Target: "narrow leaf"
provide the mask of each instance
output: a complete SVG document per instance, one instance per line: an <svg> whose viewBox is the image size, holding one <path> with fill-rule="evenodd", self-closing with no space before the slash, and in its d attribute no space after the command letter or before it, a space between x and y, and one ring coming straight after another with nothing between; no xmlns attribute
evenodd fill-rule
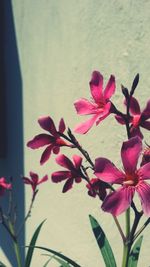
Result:
<svg viewBox="0 0 150 267"><path fill-rule="evenodd" d="M36 248L47 251L64 260L68 263L72 265L74 267L82 267L79 265L71 259L60 253L54 250L47 248L39 246L35 246L34 248Z"/></svg>
<svg viewBox="0 0 150 267"><path fill-rule="evenodd" d="M56 257L54 257L55 260L61 264L61 266L59 267L70 267L69 263L63 260Z"/></svg>
<svg viewBox="0 0 150 267"><path fill-rule="evenodd" d="M54 258L54 255L50 256L52 255L45 255L50 257L46 262L43 267L47 267L49 262Z"/></svg>
<svg viewBox="0 0 150 267"><path fill-rule="evenodd" d="M141 236L136 242L134 245L129 257L129 260L128 267L137 267L139 256L140 251L143 238L143 236Z"/></svg>
<svg viewBox="0 0 150 267"><path fill-rule="evenodd" d="M30 243L26 257L25 262L25 267L30 267L31 262L34 250L35 245L39 234L42 226L45 221L45 219L37 228L34 233L30 242Z"/></svg>
<svg viewBox="0 0 150 267"><path fill-rule="evenodd" d="M98 223L95 218L90 215L89 214L90 221L94 235L96 239L98 245L104 260L105 264L106 267L117 267L113 252L112 251L111 247L106 237L104 232Z"/></svg>
<svg viewBox="0 0 150 267"><path fill-rule="evenodd" d="M70 267L70 265L65 261L61 259L60 259L54 255L46 255L50 257L50 259L45 263L43 267L47 267L49 262L53 259L57 261L57 262L61 264L61 266L59 267Z"/></svg>
<svg viewBox="0 0 150 267"><path fill-rule="evenodd" d="M4 265L0 260L0 267L6 267L6 265Z"/></svg>

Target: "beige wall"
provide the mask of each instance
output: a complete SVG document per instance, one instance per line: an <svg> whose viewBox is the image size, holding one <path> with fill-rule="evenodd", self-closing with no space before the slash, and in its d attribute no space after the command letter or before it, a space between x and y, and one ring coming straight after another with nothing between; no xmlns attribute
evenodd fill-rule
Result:
<svg viewBox="0 0 150 267"><path fill-rule="evenodd" d="M72 104L77 98L90 96L88 84L91 74L94 69L100 70L107 80L110 74L115 74L117 82L117 91L113 101L120 106L122 102L120 84L130 86L136 73L140 72L140 83L136 95L140 99L141 105L144 105L149 95L150 79L150 1L116 0L105 1L95 0L12 0L23 83L24 127L25 175L31 170L43 175L58 169L54 161L54 157L43 167L39 167L39 159L42 151L32 151L26 147L26 142L41 131L37 123L37 118L42 115L51 115L57 122L63 116L68 126L73 127L80 121L85 120L77 115ZM53 184L49 182L42 185L30 219L27 224L27 244L29 241L32 233L38 223L47 218L38 243L62 252L77 261L83 267L95 267L104 266L91 230L88 218L89 213L95 216L107 232L120 266L122 249L119 235L110 216L101 212L98 200L92 199L87 196L84 184L75 186L73 190L65 194L61 193L62 185ZM119 161L120 146L125 136L124 129L117 125L111 117L98 126L93 128L86 136L79 136L79 140L86 149L91 153L92 157L104 156L121 165ZM142 255L139 266L148 266L150 259L149 251L150 233L148 228L145 232L145 247L142 251ZM33 266L41 267L46 258L38 252L34 258ZM28 208L31 194L30 189L26 189L26 204ZM57 266L53 261L50 266ZM146 142L150 141L147 134ZM123 216L119 220L124 221ZM68 151L64 149L64 153Z"/></svg>

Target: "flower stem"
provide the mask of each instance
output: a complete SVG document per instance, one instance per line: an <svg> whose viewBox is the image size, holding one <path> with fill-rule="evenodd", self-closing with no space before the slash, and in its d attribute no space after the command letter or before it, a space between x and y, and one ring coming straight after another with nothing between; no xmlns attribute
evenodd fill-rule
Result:
<svg viewBox="0 0 150 267"><path fill-rule="evenodd" d="M91 158L90 157L88 152L82 148L82 147L79 143L78 141L72 133L69 127L68 129L68 133L69 137L64 134L60 132L58 132L59 135L68 141L73 144L73 147L79 150L82 154L86 160L90 165L92 170L94 170L94 164ZM115 191L112 185L108 183L104 183L112 190L110 191Z"/></svg>
<svg viewBox="0 0 150 267"><path fill-rule="evenodd" d="M130 234L130 208L128 208L125 214L126 218L125 216L126 222L126 239L124 243L123 252L123 254L122 267L128 267L128 263L130 248L131 248L130 243L128 239Z"/></svg>
<svg viewBox="0 0 150 267"><path fill-rule="evenodd" d="M17 239L15 240L13 239L14 250L15 252L17 263L18 267L22 267L21 258L20 254L19 245ZM14 235L15 237L15 233L13 224L10 222L9 223L9 228L13 236Z"/></svg>
<svg viewBox="0 0 150 267"><path fill-rule="evenodd" d="M125 242L125 237L119 222L116 216L113 216L115 222L120 234L122 238L123 242Z"/></svg>
<svg viewBox="0 0 150 267"><path fill-rule="evenodd" d="M129 253L129 248L128 244L124 244L123 250L123 254L122 267L128 267L128 263Z"/></svg>
<svg viewBox="0 0 150 267"><path fill-rule="evenodd" d="M133 239L134 242L135 240L143 231L150 222L150 218L148 218L146 222L144 224L135 235Z"/></svg>
<svg viewBox="0 0 150 267"><path fill-rule="evenodd" d="M128 208L125 215L126 217L126 238L128 238L130 233L130 208Z"/></svg>
<svg viewBox="0 0 150 267"><path fill-rule="evenodd" d="M36 196L38 192L38 190L36 190L35 192L34 190L32 197L28 212L27 213L22 223L19 228L17 233L16 234L17 238L19 236L20 232L21 232L23 227L28 219L31 215L31 213L35 199Z"/></svg>

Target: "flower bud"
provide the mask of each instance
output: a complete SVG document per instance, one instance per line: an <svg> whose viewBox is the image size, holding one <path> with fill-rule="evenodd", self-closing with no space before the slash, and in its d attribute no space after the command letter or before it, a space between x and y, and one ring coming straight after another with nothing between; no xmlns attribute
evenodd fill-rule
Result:
<svg viewBox="0 0 150 267"><path fill-rule="evenodd" d="M145 148L143 154L141 165L141 166L145 165L145 164L150 162L150 146L149 146Z"/></svg>

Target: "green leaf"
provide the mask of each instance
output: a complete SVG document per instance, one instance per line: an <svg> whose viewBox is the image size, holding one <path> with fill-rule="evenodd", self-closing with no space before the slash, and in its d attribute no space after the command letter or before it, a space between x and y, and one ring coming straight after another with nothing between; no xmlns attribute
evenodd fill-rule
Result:
<svg viewBox="0 0 150 267"><path fill-rule="evenodd" d="M36 248L47 251L62 259L73 266L74 267L82 267L79 265L71 259L60 253L54 250L47 248L39 246L35 246L34 248Z"/></svg>
<svg viewBox="0 0 150 267"><path fill-rule="evenodd" d="M31 262L34 250L35 245L39 234L42 226L45 221L45 219L37 228L34 233L30 242L30 243L26 257L25 262L25 267L30 267Z"/></svg>
<svg viewBox="0 0 150 267"><path fill-rule="evenodd" d="M95 218L90 215L89 214L90 221L94 235L96 239L98 245L104 260L105 264L106 267L117 267L113 252L112 251L111 247L106 237L104 232L98 223Z"/></svg>
<svg viewBox="0 0 150 267"><path fill-rule="evenodd" d="M50 259L47 260L43 267L47 267L49 263L52 259L53 258L55 257L51 256Z"/></svg>
<svg viewBox="0 0 150 267"><path fill-rule="evenodd" d="M4 265L0 260L0 267L6 267L6 265Z"/></svg>
<svg viewBox="0 0 150 267"><path fill-rule="evenodd" d="M143 238L143 236L141 236L136 242L133 247L131 252L129 256L129 260L128 267L137 267L139 256L140 251Z"/></svg>
<svg viewBox="0 0 150 267"><path fill-rule="evenodd" d="M70 265L65 261L63 261L63 260L56 257L54 256L56 255L45 255L50 257L50 259L48 259L48 260L44 265L43 267L47 267L49 262L53 259L57 261L57 262L61 264L61 266L59 267L70 267Z"/></svg>
<svg viewBox="0 0 150 267"><path fill-rule="evenodd" d="M61 264L61 266L59 267L70 267L69 263L63 260L56 257L54 257L55 260Z"/></svg>

